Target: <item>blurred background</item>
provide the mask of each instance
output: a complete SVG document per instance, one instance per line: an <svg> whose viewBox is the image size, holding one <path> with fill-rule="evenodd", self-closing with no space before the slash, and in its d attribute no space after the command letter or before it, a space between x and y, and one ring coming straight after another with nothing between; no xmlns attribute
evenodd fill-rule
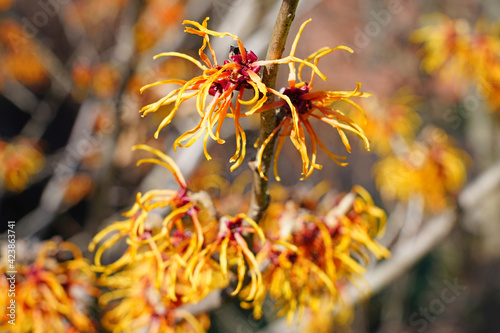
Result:
<svg viewBox="0 0 500 333"><path fill-rule="evenodd" d="M433 238L432 222L444 212L453 211L456 217L450 227L429 249L411 259L410 267L393 276L370 299L359 302L350 328L336 326L336 330L358 332L500 332L500 243L497 239L500 234L500 24L500 2L493 0L467 0L421 2L406 0L369 1L301 0L284 55L303 20L313 18L301 37L296 55L303 59L322 46L348 45L355 53L338 50L322 59L318 65L328 78L327 83L315 78L315 89L351 91L361 82L361 90L375 95L365 100L354 99L366 111L366 132L373 145L368 153L356 137L351 135L352 153L348 154L331 127L318 125L317 134L336 155L347 155L348 167L339 167L320 152L318 162L324 166L304 182L299 182L301 166L300 155L289 141L284 145L279 164L281 186L295 193L307 193L322 181L336 191L349 191L355 183L364 186L389 216L386 235L381 241L395 251L417 239ZM115 221L134 201L137 192L174 185L169 173L146 166L134 166L141 155L130 150L133 144L146 143L174 157L186 178L198 179L217 173L226 185L237 182L243 196L227 205L228 210L248 204L250 181L249 170L245 163L231 174L228 162L236 147L232 126L222 127L226 144L211 143L208 150L215 160L206 163L200 143L174 152L171 146L176 138L197 123L195 108L184 107L176 115L172 124L161 132L158 139L152 138L160 121L171 111L168 107L142 118L138 110L169 92L161 86L138 93L142 85L169 78L187 79L199 74L198 68L181 58L152 58L160 52L177 51L197 57L200 38L183 32L183 19L201 21L209 15L209 29L237 34L247 48L263 60L281 1L265 0L241 1L219 0L108 0L0 0L0 222L2 234L7 230L7 221L15 221L18 243L25 239L34 242L57 238L74 242L85 252L93 235L110 221ZM250 313L231 304L211 314L211 332L233 332L237 321L238 332L294 332L300 328L270 324L272 316L253 322ZM255 157L252 145L259 133L258 120L242 120L248 139L248 161ZM232 39L212 39L219 60L226 58ZM364 124L361 113L347 103L337 108ZM287 69L281 68L277 88L287 85ZM216 195L223 192L220 183L212 189ZM317 332L333 332L324 324ZM303 323L301 330L313 330Z"/></svg>

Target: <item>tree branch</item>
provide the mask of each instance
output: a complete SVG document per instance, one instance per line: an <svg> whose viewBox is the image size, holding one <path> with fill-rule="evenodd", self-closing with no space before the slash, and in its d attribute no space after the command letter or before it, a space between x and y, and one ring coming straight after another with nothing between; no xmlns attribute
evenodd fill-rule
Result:
<svg viewBox="0 0 500 333"><path fill-rule="evenodd" d="M299 0L283 0L278 15L266 56L266 60L275 60L281 58L284 50L289 30L295 16L295 13ZM268 181L259 175L256 164L252 162L250 166L255 174L253 181L252 201L247 215L258 223L269 203L268 185ZM260 143L262 144L269 136L277 126L275 114L275 110L271 110L261 113ZM267 65L264 69L262 82L268 87L274 88L276 84L276 80L278 72L278 65ZM275 140L273 139L267 145L262 155L262 171L267 179L269 171L274 149ZM274 95L268 93L268 98L267 103L274 102Z"/></svg>

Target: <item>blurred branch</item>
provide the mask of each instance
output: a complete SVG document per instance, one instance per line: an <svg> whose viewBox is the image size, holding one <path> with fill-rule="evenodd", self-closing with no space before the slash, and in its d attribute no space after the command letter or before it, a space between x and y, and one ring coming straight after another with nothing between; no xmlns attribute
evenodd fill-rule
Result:
<svg viewBox="0 0 500 333"><path fill-rule="evenodd" d="M488 194L493 190L499 186L500 182L500 162L498 162L493 166L485 171L478 177L476 181L467 186L465 190L459 195L458 200L459 205L462 209L466 210L474 208L479 204L482 198Z"/></svg>
<svg viewBox="0 0 500 333"><path fill-rule="evenodd" d="M43 43L35 41L37 52L50 78L50 85L48 90L45 94L44 99L40 101L31 91L18 82L15 81L7 82L2 89L2 94L13 103L21 110L31 115L30 119L18 135L23 136L41 138L47 127L57 113L61 105L71 92L72 83L70 75L64 65L53 53L51 49L45 47Z"/></svg>
<svg viewBox="0 0 500 333"><path fill-rule="evenodd" d="M38 234L53 222L56 217L64 211L63 202L69 181L75 174L82 159L85 155L82 146L86 147L91 144L93 128L97 114L96 99L88 98L81 105L68 142L61 157L58 162L53 164L54 174L44 189L41 197L39 206L20 220L18 224L18 231L19 237L32 237ZM72 82L69 74L65 67L49 49L37 44L41 51L44 64L51 76L51 83L48 99L50 103L44 101L38 104L29 123L24 127L23 132L42 134L45 128L57 111L62 100L71 93ZM130 40L123 40L125 34L131 36L132 28L130 24L129 32L121 30L118 36L118 44L119 50L114 55L120 57L117 61L124 68L130 68L130 60L134 52L123 52L123 45L130 44ZM113 154L105 154L104 175L109 176L109 168ZM120 126L116 125L110 139L106 139L114 145L109 151L113 151ZM84 43L87 47L92 48L91 43L87 38ZM43 117L36 117L37 113L47 113L47 108L49 113ZM124 80L120 95L124 90L128 80ZM103 182L100 187L105 186L109 187L109 183ZM98 196L102 202L107 200L102 200L102 196ZM104 140L99 144L104 146ZM43 122L38 118L44 118ZM92 210L93 214L98 210Z"/></svg>
<svg viewBox="0 0 500 333"><path fill-rule="evenodd" d="M422 258L443 242L453 229L456 224L461 213L471 209L476 209L486 195L495 188L500 187L500 162L496 162L498 163L486 171L462 190L458 198L459 210L456 212L449 210L425 222L424 226L416 236L399 245L396 250L392 254L391 258L377 265L374 270L367 273L364 278L368 283L372 294L378 292L402 275ZM349 288L346 294L346 303L354 304L364 297L354 288Z"/></svg>
<svg viewBox="0 0 500 333"><path fill-rule="evenodd" d="M351 285L347 289L343 296L346 306L353 305L362 299L378 292L387 286L410 269L421 259L439 245L442 244L443 240L447 237L455 225L457 217L453 211L449 210L426 221L424 226L416 236L402 243L398 243L397 250L392 253L391 258L380 263L371 271L364 276L364 280L369 284L369 290L364 296L359 291Z"/></svg>
<svg viewBox="0 0 500 333"><path fill-rule="evenodd" d="M3 83L2 92L2 96L9 100L11 102L20 110L31 115L34 113L37 106L38 101L35 95L28 89L21 84L16 81L12 80L8 80Z"/></svg>
<svg viewBox="0 0 500 333"><path fill-rule="evenodd" d="M126 101L125 97L127 85L137 70L137 65L138 59L134 52L133 28L134 24L137 19L137 13L135 6L135 2L131 1L123 14L117 34L117 41L113 51L111 61L119 65L122 75L122 79L114 100L116 124L109 136L108 142L110 143L109 151L113 153L103 154L104 156L101 173L96 182L98 185L96 192L91 202L89 218L86 222L86 229L89 233L93 234L97 233L100 222L110 215L109 206L112 187L117 184L117 180L120 175L120 171L113 161L115 149L119 136L123 128L122 116Z"/></svg>
<svg viewBox="0 0 500 333"><path fill-rule="evenodd" d="M95 99L89 98L81 104L67 144L57 162L52 162L51 166L53 173L52 177L44 189L41 197L39 206L21 219L18 225L18 233L20 237L32 237L38 234L52 222L60 214L65 211L63 201L69 181L73 177L85 155L84 151L93 141L92 134L98 108ZM37 42L37 47L44 65L51 79L50 86L43 100L39 101L34 95L25 89L7 90L7 97L24 111L30 113L32 117L22 130L20 135L25 135L41 137L49 124L57 113L62 103L71 93L73 84L71 76L65 65L53 54L52 50ZM127 68L130 64L129 60L133 54L131 49L133 44L127 36L133 36L131 22L127 31L119 31L117 40L116 51L113 55L117 58L117 63ZM78 45L88 53L90 49L96 56L98 54L91 40L84 34L85 39ZM103 154L105 159L105 166L110 165L113 154ZM114 147L115 139L101 138L99 144L103 147L105 142L112 142ZM124 49L124 45L129 45L131 50ZM13 83L13 88L18 88L16 83ZM119 131L119 126L115 126L115 130ZM69 34L68 30L64 29L65 34ZM77 48L75 53L81 55ZM136 13L133 9L128 13ZM126 81L123 85L123 91L126 84Z"/></svg>
<svg viewBox="0 0 500 333"><path fill-rule="evenodd" d="M95 101L88 98L81 106L70 136L68 143L65 148L64 152L58 162L53 164L54 170L53 176L45 187L41 197L39 206L20 220L17 226L18 237L32 237L50 224L60 211L65 192L69 181L74 174L84 155L80 152L79 148L82 144L87 145L97 114L93 105Z"/></svg>
<svg viewBox="0 0 500 333"><path fill-rule="evenodd" d="M391 248L394 252L398 250L399 246L406 244L407 241L410 240L416 236L420 230L424 221L424 197L420 194L418 195L414 195L410 197L406 207L406 214L402 219L403 223L399 231L396 241Z"/></svg>
<svg viewBox="0 0 500 333"><path fill-rule="evenodd" d="M96 58L100 55L97 49L96 49L89 36L85 29L85 26L80 17L80 15L73 15L72 18L72 27L65 24L64 11L58 11L57 15L61 24L63 33L71 46L73 47L73 55L79 57L83 57ZM78 10L76 4L72 1L68 1L65 5L65 9L71 12L77 12ZM76 33L77 30L73 26L77 26L81 33Z"/></svg>

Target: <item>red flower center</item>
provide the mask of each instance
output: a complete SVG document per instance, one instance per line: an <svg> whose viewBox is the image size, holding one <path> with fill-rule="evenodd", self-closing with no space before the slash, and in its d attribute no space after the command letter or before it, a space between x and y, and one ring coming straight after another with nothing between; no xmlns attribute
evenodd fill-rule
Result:
<svg viewBox="0 0 500 333"><path fill-rule="evenodd" d="M246 53L246 60L244 61L242 56L238 47L231 46L230 51L230 60L225 60L223 64L226 65L232 62L241 66L237 70L232 71L228 70L224 72L223 77L215 81L211 86L209 91L210 95L214 95L217 93L221 94L225 91L229 90L232 87L237 86L234 90L238 91L242 88L252 88L246 81L251 80L249 76L248 71L256 73L260 71L261 66L255 66L253 63L259 59L251 50ZM223 66L218 66L219 70Z"/></svg>
<svg viewBox="0 0 500 333"><path fill-rule="evenodd" d="M294 88L293 90L290 88L286 88L283 93L285 95L290 98L291 102L294 106L299 114L305 114L309 112L312 106L310 101L301 98L301 96L309 92L309 89L307 85L300 88ZM283 107L287 114L291 116L291 110L289 105L285 104Z"/></svg>

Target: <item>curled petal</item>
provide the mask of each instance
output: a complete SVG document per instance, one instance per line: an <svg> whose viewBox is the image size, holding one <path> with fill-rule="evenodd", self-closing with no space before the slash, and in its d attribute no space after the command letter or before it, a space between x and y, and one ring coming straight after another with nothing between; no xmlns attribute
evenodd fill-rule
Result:
<svg viewBox="0 0 500 333"><path fill-rule="evenodd" d="M157 58L167 56L174 56L183 58L188 60L194 64L198 67L203 70L207 70L208 68L192 57L188 55L182 53L176 52L165 52L156 55L152 58L156 60Z"/></svg>
<svg viewBox="0 0 500 333"><path fill-rule="evenodd" d="M150 152L154 154L160 158L160 160L146 159L148 160L140 160L137 164L139 165L146 162L155 163L163 166L171 171L177 181L181 187L186 188L187 184L179 168L174 161L174 160L162 152L158 150L143 144L139 144L141 145L136 145L131 148L135 151L139 149L144 150Z"/></svg>

